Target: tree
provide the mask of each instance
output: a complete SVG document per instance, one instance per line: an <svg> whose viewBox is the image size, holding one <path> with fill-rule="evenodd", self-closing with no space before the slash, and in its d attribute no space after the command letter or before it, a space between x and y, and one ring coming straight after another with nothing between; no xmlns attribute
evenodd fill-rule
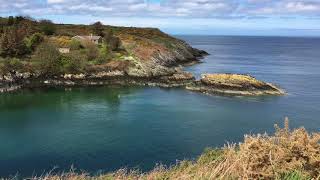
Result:
<svg viewBox="0 0 320 180"><path fill-rule="evenodd" d="M56 27L54 23L51 22L53 21L47 20L42 20L38 23L40 23L40 28L41 32L42 32L46 35L53 35L55 33L56 29Z"/></svg>
<svg viewBox="0 0 320 180"><path fill-rule="evenodd" d="M119 38L114 36L115 37L112 37L108 44L109 48L113 51L114 51L118 50L121 45L121 42Z"/></svg>
<svg viewBox="0 0 320 180"><path fill-rule="evenodd" d="M103 33L104 29L103 24L102 23L98 21L99 22L97 22L93 24L92 25L92 32L96 35L102 36L103 38L104 34L104 31Z"/></svg>
<svg viewBox="0 0 320 180"><path fill-rule="evenodd" d="M51 76L54 75L60 74L62 70L61 56L58 50L57 51L57 47L50 43L46 42L44 42L38 46L34 55L32 59L33 64L34 63L36 71L40 72L42 74Z"/></svg>
<svg viewBox="0 0 320 180"><path fill-rule="evenodd" d="M121 42L119 38L113 35L113 33L111 29L106 29L108 30L104 31L104 36L103 40L106 45L107 45L109 50L111 51L115 51L116 50L121 46Z"/></svg>
<svg viewBox="0 0 320 180"><path fill-rule="evenodd" d="M109 28L105 30L104 33L103 39L104 43L108 44L112 37L113 37L113 33L111 29Z"/></svg>
<svg viewBox="0 0 320 180"><path fill-rule="evenodd" d="M5 28L3 34L1 35L0 42L0 55L6 57L8 56L15 57L21 56L26 54L28 51L27 47L24 41L25 37L26 37L26 33L25 29L20 28L16 26L12 26Z"/></svg>

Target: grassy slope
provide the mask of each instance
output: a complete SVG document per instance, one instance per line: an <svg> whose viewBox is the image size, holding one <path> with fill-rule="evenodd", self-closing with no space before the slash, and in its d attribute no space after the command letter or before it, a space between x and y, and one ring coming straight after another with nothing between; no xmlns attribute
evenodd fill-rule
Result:
<svg viewBox="0 0 320 180"><path fill-rule="evenodd" d="M237 145L228 145L221 149L208 149L201 155L197 161L183 161L176 165L169 168L161 166L157 167L153 170L147 173L140 173L137 171L132 171L120 170L114 173L104 174L97 176L90 176L87 174L78 174L72 172L60 175L49 174L40 178L51 179L115 179L119 180L132 179L146 179L150 180L157 179L161 180L168 179L179 179L183 180L194 179L268 179L320 179L320 133L314 133L310 134L303 128L301 128L290 131L288 127L288 121L286 121L283 130L276 126L276 132L274 136L262 135L249 135L245 136L244 142Z"/></svg>
<svg viewBox="0 0 320 180"><path fill-rule="evenodd" d="M120 38L124 50L114 53L109 61L97 66L87 66L89 70L87 71L94 71L114 69L121 70L128 69L129 66L134 67L138 63L152 62L153 57L158 57L160 52L167 57L171 57L172 60L176 58L175 52L182 47L184 42L168 35L155 28L146 28L124 27L104 26L105 32L111 29L114 35ZM92 31L92 27L87 25L58 24L57 24L56 25L56 30L55 35L45 38L58 41L59 47L68 47L70 42L71 37L78 35L89 35ZM28 56L19 59L25 59L28 63L30 57ZM0 22L5 24L6 19L0 19ZM35 29L40 29L36 23L34 26ZM64 44L59 42L63 40ZM160 61L164 61L161 58Z"/></svg>
<svg viewBox="0 0 320 180"><path fill-rule="evenodd" d="M121 39L123 46L129 54L135 57L139 60L144 61L148 61L152 59L150 58L159 52L159 51L164 52L173 51L178 45L182 43L182 41L175 38L163 32L156 28L146 28L126 27L104 26L105 30L111 29L115 36L119 37ZM73 36L78 35L87 35L91 33L91 27L86 25L65 25L61 24L57 26L57 31L56 33L58 36L61 35Z"/></svg>

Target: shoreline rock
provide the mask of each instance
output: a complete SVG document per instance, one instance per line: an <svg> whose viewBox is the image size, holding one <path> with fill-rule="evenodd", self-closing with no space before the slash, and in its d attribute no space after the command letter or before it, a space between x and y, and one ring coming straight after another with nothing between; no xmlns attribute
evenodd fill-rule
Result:
<svg viewBox="0 0 320 180"><path fill-rule="evenodd" d="M159 76L155 77L147 77L129 76L119 71L101 72L94 74L66 74L59 77L51 78L40 78L32 74L27 78L22 78L15 82L14 80L16 76L6 83L0 83L0 93L11 92L26 88L60 87L71 87L115 85L119 85L123 86L128 85L148 86L170 88L179 87L188 90L207 94L224 95L230 95L234 96L238 95L245 96L277 95L283 95L286 93L281 89L272 84L260 81L249 75L229 74L204 74L200 80L196 80L193 74L188 72L182 71L176 68L174 73L170 75ZM31 79L30 77L35 77Z"/></svg>
<svg viewBox="0 0 320 180"><path fill-rule="evenodd" d="M257 79L249 75L233 74L203 74L201 79L192 84L186 86L187 91L188 90L200 92L208 94L220 94L231 95L250 96L273 95L286 95L285 91L272 84L257 80Z"/></svg>

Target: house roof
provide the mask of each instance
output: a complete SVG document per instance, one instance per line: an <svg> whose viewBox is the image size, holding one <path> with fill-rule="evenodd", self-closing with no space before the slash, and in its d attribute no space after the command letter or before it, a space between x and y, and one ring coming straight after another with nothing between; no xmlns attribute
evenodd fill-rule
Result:
<svg viewBox="0 0 320 180"><path fill-rule="evenodd" d="M73 38L81 39L86 40L98 40L103 37L99 36L95 36L89 35L91 36L74 36Z"/></svg>

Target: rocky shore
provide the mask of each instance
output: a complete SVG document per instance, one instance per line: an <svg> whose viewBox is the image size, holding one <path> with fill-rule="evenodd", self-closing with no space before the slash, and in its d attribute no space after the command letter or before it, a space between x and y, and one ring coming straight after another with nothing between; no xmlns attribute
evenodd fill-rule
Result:
<svg viewBox="0 0 320 180"><path fill-rule="evenodd" d="M92 86L113 85L128 85L151 86L164 87L169 88L174 87L178 87L193 91L209 94L236 95L248 96L271 95L283 95L286 93L281 89L272 84L259 81L248 75L226 74L204 74L200 80L196 80L193 74L180 70L180 68L175 68L172 73L173 74L153 77L144 77L130 76L121 71L101 72L94 74L66 74L59 77L53 77L49 78L39 77L34 74L26 73L17 73L4 76L0 76L0 93L15 91L24 88L58 87Z"/></svg>
<svg viewBox="0 0 320 180"><path fill-rule="evenodd" d="M284 91L271 84L259 81L249 76L243 75L229 75L223 74L219 75L215 74L208 75L204 75L201 80L196 80L193 74L183 71L181 66L193 65L191 64L199 63L201 59L209 53L192 47L184 41L173 37L166 34L157 29L122 28L118 30L116 35L120 38L123 50L127 51L127 55L124 55L117 59L114 59L104 64L88 66L84 72L75 74L64 74L53 76L47 76L38 72L17 72L11 71L4 74L0 74L0 93L16 91L20 89L27 88L56 87L92 86L113 85L137 85L141 86L178 87L193 91L211 94L244 95L244 96L269 95L283 95Z"/></svg>

